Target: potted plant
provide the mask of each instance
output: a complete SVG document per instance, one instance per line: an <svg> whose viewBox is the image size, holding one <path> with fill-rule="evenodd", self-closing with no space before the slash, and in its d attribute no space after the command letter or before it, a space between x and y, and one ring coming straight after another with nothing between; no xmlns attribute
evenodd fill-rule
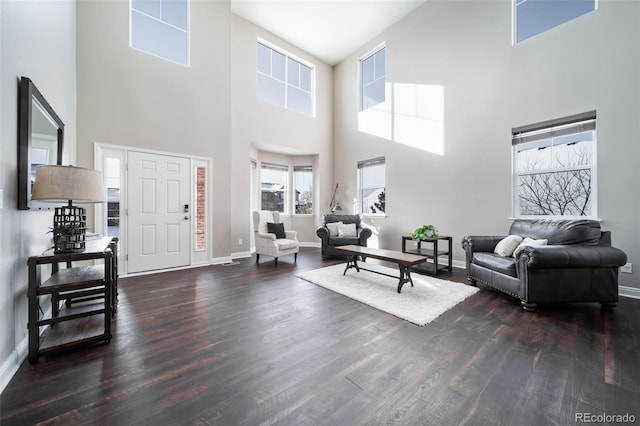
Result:
<svg viewBox="0 0 640 426"><path fill-rule="evenodd" d="M423 225L415 230L411 235L413 240L417 241L426 240L432 238L438 238L438 231L435 226L431 225Z"/></svg>

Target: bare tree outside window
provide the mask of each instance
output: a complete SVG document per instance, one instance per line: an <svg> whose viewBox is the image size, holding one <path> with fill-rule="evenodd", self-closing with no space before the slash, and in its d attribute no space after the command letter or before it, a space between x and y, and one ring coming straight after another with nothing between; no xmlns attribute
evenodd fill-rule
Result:
<svg viewBox="0 0 640 426"><path fill-rule="evenodd" d="M523 216L593 216L593 179L595 131L575 132L571 133L563 132L561 136L538 139L514 145L517 194L517 214Z"/></svg>

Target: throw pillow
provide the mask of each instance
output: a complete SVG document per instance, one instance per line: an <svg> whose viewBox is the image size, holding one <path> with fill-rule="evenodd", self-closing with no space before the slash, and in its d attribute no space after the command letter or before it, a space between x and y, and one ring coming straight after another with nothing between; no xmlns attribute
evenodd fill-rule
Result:
<svg viewBox="0 0 640 426"><path fill-rule="evenodd" d="M272 223L268 222L267 225L267 229L268 233L273 233L275 234L277 239L282 239L286 238L285 232L284 229L284 224L282 223Z"/></svg>
<svg viewBox="0 0 640 426"><path fill-rule="evenodd" d="M339 228L338 230L339 225L343 224L343 222L339 221L341 222L337 222L327 223L326 226L329 231L329 236L331 237L338 236L339 234Z"/></svg>
<svg viewBox="0 0 640 426"><path fill-rule="evenodd" d="M517 247L514 251L513 253L513 257L515 258L519 252L523 250L525 246L540 246L549 244L547 239L535 239L535 240L529 237L526 237Z"/></svg>
<svg viewBox="0 0 640 426"><path fill-rule="evenodd" d="M338 230L339 236L344 237L349 237L353 238L357 237L357 235L356 224L352 223L348 224L339 223L338 228Z"/></svg>
<svg viewBox="0 0 640 426"><path fill-rule="evenodd" d="M493 252L499 255L507 257L512 255L515 250L521 242L522 242L523 238L517 235L509 235L501 240L496 246Z"/></svg>

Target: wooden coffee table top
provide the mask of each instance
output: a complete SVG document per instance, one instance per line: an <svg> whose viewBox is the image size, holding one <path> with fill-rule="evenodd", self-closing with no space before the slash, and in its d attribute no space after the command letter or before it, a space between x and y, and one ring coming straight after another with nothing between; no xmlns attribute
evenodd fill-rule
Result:
<svg viewBox="0 0 640 426"><path fill-rule="evenodd" d="M406 253L398 251L366 247L355 245L336 246L336 250L343 252L346 254L364 256L391 262L405 266L410 266L425 262L428 258L425 256Z"/></svg>

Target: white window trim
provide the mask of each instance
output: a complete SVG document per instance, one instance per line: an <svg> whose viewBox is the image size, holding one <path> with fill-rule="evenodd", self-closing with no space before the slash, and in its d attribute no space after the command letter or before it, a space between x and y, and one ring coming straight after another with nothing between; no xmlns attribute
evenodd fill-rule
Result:
<svg viewBox="0 0 640 426"><path fill-rule="evenodd" d="M291 214L292 216L301 217L305 217L314 216L316 208L315 201L313 201L312 208L312 213L296 213L295 204L295 175L296 169L309 169L312 174L312 189L315 188L315 176L314 169L312 165L292 165L291 181L291 200L292 198ZM315 195L312 191L312 200L315 200Z"/></svg>
<svg viewBox="0 0 640 426"><path fill-rule="evenodd" d="M266 40L260 37L257 37L257 43L261 44L285 56L285 78L283 82L285 87L285 94L284 98L285 104L283 107L288 110L307 116L316 117L316 68L314 64L297 56ZM311 114L308 115L297 110L291 108L287 105L288 79L288 68L286 59L290 59L289 58L311 69L310 93L311 97ZM274 78L270 75L266 75L258 70L257 61L255 68L257 73L264 75L270 78Z"/></svg>
<svg viewBox="0 0 640 426"><path fill-rule="evenodd" d="M511 145L512 157L512 218L519 219L540 219L544 218L581 219L602 220L598 218L597 165L597 126L593 129L594 137L592 148L592 153L593 157L591 166L580 166L560 168L553 168L537 170L534 172L517 172L517 162L516 158L517 152L516 145ZM519 197L518 176L540 174L554 172L570 171L571 170L591 170L591 214L586 216L570 215L523 215L519 214ZM551 128L574 127L580 120L580 116L589 117L596 122L596 111L590 111L590 112L548 121L519 128L512 129L512 134L523 132L534 134L536 130L526 131L527 127L537 128L539 132L548 132ZM558 122L563 123L558 126Z"/></svg>
<svg viewBox="0 0 640 426"><path fill-rule="evenodd" d="M258 202L259 210L262 210L262 169L271 167L275 169L281 170L287 173L283 190L284 199L283 200L284 211L279 213L282 216L291 216L290 208L290 195L292 175L290 165L278 163L277 162L261 161L259 165L259 174L258 178L259 196L260 198Z"/></svg>
<svg viewBox="0 0 640 426"><path fill-rule="evenodd" d="M386 176L386 159L385 155L380 157L372 158L371 159L359 161L357 165L357 207L356 211L363 217L367 217L380 218L387 217L387 212L385 207L385 212L378 213L364 212L362 204L363 203L362 194L361 169L368 166L378 164L376 163L382 162L385 166L385 183L384 187L385 197L386 199L386 191L387 187Z"/></svg>
<svg viewBox="0 0 640 426"><path fill-rule="evenodd" d="M359 107L359 111L366 111L363 107L364 98L363 93L363 81L362 77L363 73L363 61L372 56L381 50L386 48L386 42L383 42L372 49L371 49L359 58L358 63L358 85L357 87L358 91ZM386 66L387 64L385 62L385 83L387 78Z"/></svg>
<svg viewBox="0 0 640 426"><path fill-rule="evenodd" d="M515 46L537 36L555 28L555 27L550 28L542 32L536 34L532 36L521 41L518 41L517 15L517 4L522 2L525 0L512 0L511 4L512 6L512 46ZM594 0L594 9L590 13L597 11L599 7L599 0ZM572 18L566 21L558 25L562 25L567 23L574 19L579 18L585 15L580 15L580 16Z"/></svg>
<svg viewBox="0 0 640 426"><path fill-rule="evenodd" d="M191 53L190 55L191 39L190 23L191 19L190 16L191 0L186 0L187 6L187 16L186 31L180 28L133 8L133 1L129 0L129 32L128 36L129 40L129 47L135 50L183 67L190 68L190 63ZM186 63L183 64L147 51L134 47L132 43L132 15L134 10L138 13L162 23L175 29L186 33Z"/></svg>

